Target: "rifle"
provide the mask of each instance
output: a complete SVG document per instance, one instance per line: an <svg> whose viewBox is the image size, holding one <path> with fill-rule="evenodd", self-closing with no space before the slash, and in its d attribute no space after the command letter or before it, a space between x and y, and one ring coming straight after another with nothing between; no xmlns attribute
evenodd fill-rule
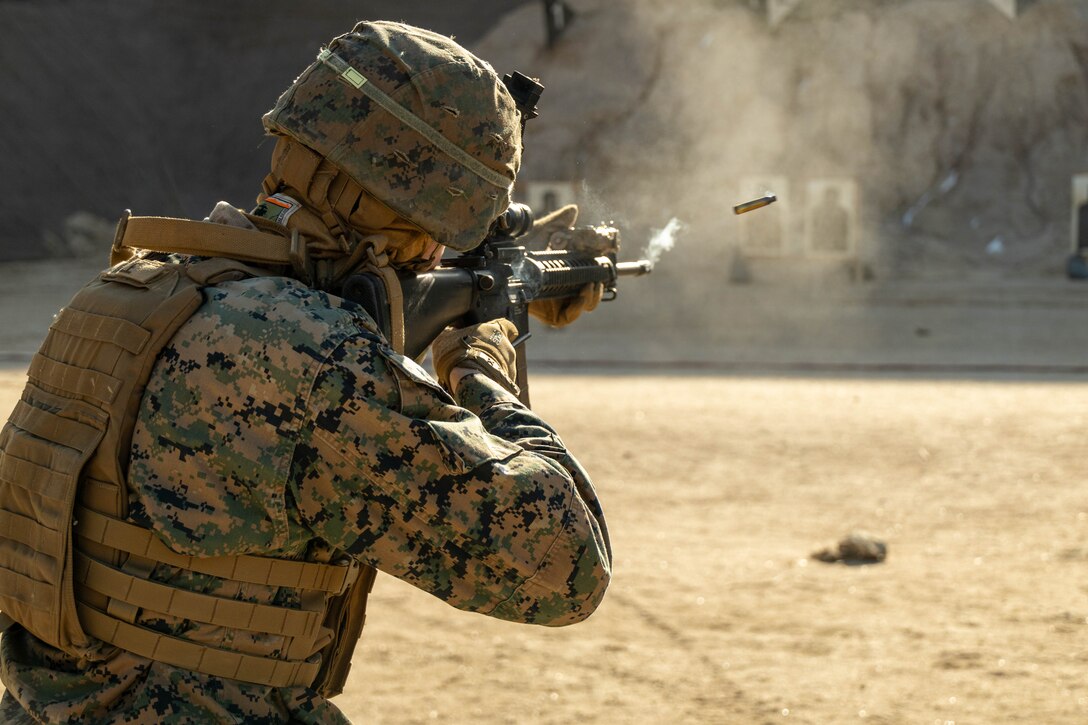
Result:
<svg viewBox="0 0 1088 725"><path fill-rule="evenodd" d="M406 355L418 360L436 336L449 326L462 327L501 318L512 320L519 333L513 344L518 347L516 379L520 400L528 407L529 399L525 342L529 337L528 309L531 301L576 298L587 283L603 283L605 300L616 299L618 277L644 275L653 270L650 260L621 263L615 258L619 245L619 231L608 226L594 230L611 240L610 251L599 253L567 249L530 251L516 241L534 228L534 214L525 204L513 203L492 225L486 238L474 249L455 258L445 259L439 267L425 274L398 273L403 296ZM389 340L391 336L391 317L384 283L373 274L358 274L345 279L340 295L364 305ZM537 80L516 72L502 78L519 111L523 131L527 121L539 116L536 106L544 88Z"/></svg>
<svg viewBox="0 0 1088 725"><path fill-rule="evenodd" d="M403 293L406 355L418 360L437 335L449 326L460 327L501 318L511 319L519 332L513 344L520 349L517 358L517 382L522 402L529 406L527 366L524 342L530 337L528 305L535 300L576 298L586 284L601 283L604 287L603 301L616 299L618 278L626 276L640 276L652 271L651 261L617 262L619 231L610 227L597 227L595 234L610 236L612 250L599 254L571 249L528 250L517 241L534 227L534 214L528 206L515 202L494 222L488 235L477 247L459 256L446 259L433 271L422 274L398 273ZM343 283L341 295L364 306L388 338L391 330L389 303L383 283L372 273L349 276Z"/></svg>

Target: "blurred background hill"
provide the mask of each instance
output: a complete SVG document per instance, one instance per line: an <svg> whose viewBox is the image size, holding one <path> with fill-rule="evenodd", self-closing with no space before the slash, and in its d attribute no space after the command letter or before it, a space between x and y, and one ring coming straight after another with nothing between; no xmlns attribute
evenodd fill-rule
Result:
<svg viewBox="0 0 1088 725"><path fill-rule="evenodd" d="M6 223L0 242L0 259L34 258L87 245L85 239L66 239L86 230L93 239L96 218L113 223L125 207L136 213L203 217L219 198L249 208L258 190L273 146L264 137L259 118L329 39L349 30L359 19L398 19L452 35L468 46L478 42L506 12L522 4L519 0L471 0L455 3L377 0L358 2L319 0L304 3L270 0L223 3L213 0L0 0L0 104L8 131L0 136L0 203ZM66 234L65 222L82 212L74 222L76 234Z"/></svg>
<svg viewBox="0 0 1088 725"><path fill-rule="evenodd" d="M1044 0L1029 4L1012 20L986 0L806 0L773 27L758 0L693 0L686 2L567 0L577 15L555 47L546 49L540 2L475 0L453 4L407 1L226 3L170 0L0 0L0 102L9 131L0 137L0 202L6 222L0 259L25 258L63 250L64 223L79 211L111 222L127 206L139 213L202 215L220 197L246 207L256 191L271 147L261 134L259 117L325 41L364 18L396 18L451 34L505 71L516 68L543 78L548 89L529 135L524 178L583 182L588 212L642 231L680 216L692 237L728 246L737 226L724 215L739 196L744 176L785 177L798 209L806 179L843 176L860 182L861 253L875 270L993 265L1020 273L1055 273L1069 244L1070 175L1088 170L1088 1Z"/></svg>

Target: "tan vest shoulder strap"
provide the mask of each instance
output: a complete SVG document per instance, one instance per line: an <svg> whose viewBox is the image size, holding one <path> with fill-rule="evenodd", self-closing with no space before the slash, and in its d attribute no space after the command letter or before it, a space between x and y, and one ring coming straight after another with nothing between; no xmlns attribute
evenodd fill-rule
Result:
<svg viewBox="0 0 1088 725"><path fill-rule="evenodd" d="M299 255L301 243L297 232L291 233L286 228L257 230L252 230L215 223L166 217L134 217L126 210L118 225L111 253L111 266L129 259L136 250L227 258L256 263L290 265L294 256Z"/></svg>

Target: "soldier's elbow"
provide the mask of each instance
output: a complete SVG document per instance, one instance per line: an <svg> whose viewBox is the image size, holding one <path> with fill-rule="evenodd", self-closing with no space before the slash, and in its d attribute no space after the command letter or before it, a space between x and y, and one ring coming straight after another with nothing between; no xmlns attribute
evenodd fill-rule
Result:
<svg viewBox="0 0 1088 725"><path fill-rule="evenodd" d="M542 577L536 592L537 601L534 607L534 623L555 627L572 625L583 621L596 611L603 599L611 579L611 563L602 550L581 556L562 578L552 578Z"/></svg>
<svg viewBox="0 0 1088 725"><path fill-rule="evenodd" d="M576 561L574 566L561 571L553 564L538 571L536 575L525 581L515 593L492 610L489 615L506 620L552 627L568 626L585 620L597 609L604 596L611 578L611 565L606 557L583 557Z"/></svg>
<svg viewBox="0 0 1088 725"><path fill-rule="evenodd" d="M603 575L597 588L587 596L569 600L569 609L565 616L561 616L550 621L541 623L547 626L557 627L568 626L582 622L589 618L598 608L603 599L610 580L610 575Z"/></svg>

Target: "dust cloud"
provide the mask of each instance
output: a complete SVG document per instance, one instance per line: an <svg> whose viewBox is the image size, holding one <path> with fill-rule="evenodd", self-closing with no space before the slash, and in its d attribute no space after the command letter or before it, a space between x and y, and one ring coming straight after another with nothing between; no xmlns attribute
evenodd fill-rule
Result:
<svg viewBox="0 0 1088 725"><path fill-rule="evenodd" d="M627 241L644 238L671 216L686 221L685 241L645 280L636 281L614 318L672 330L685 324L705 343L705 329L748 321L769 344L828 325L830 337L845 336L848 324L864 346L884 345L882 326L857 311L886 296L889 283L938 279L954 293L990 300L1007 280L1059 281L1069 245L1070 176L1088 167L1088 9L1074 0L1033 3L1014 21L986 2L842 0L806 1L776 27L769 26L759 2L708 0L679 3L570 0L578 15L555 49L541 51L539 7L515 10L477 48L500 69L515 68L540 77L547 88L526 137L525 180L580 180L595 193L583 200L583 222L601 214L624 230ZM815 252L811 230L829 184L841 184L851 229L839 255ZM753 252L746 247L746 224L762 223L774 214L779 246ZM738 220L728 210L752 193L772 186L781 201Z"/></svg>

